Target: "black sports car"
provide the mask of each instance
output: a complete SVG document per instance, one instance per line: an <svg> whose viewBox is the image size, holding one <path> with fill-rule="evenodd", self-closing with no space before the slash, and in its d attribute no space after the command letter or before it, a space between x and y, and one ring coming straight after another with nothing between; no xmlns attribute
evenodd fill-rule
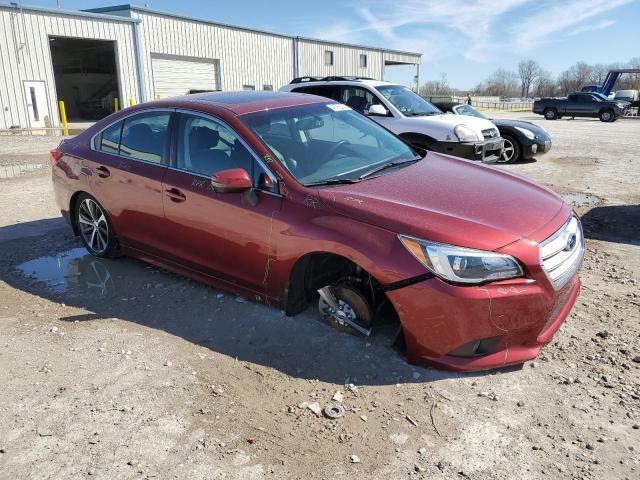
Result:
<svg viewBox="0 0 640 480"><path fill-rule="evenodd" d="M449 112L454 114L472 116L488 119L496 125L504 141L504 149L498 163L509 163L543 154L547 152L551 149L552 143L550 134L543 128L531 122L508 119L490 119L478 111L470 105L453 102L433 102L434 105L444 112Z"/></svg>

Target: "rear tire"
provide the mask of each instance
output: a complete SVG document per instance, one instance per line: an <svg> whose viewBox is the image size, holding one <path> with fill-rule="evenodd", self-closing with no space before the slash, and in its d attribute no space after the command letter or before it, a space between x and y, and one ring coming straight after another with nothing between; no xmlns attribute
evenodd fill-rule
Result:
<svg viewBox="0 0 640 480"><path fill-rule="evenodd" d="M84 246L90 254L100 258L115 258L121 256L120 247L114 230L105 210L94 197L85 193L80 194L75 203L75 221L77 226L77 230Z"/></svg>
<svg viewBox="0 0 640 480"><path fill-rule="evenodd" d="M609 109L604 109L606 110L601 111L599 115L600 121L608 123L615 121L615 116L613 112Z"/></svg>
<svg viewBox="0 0 640 480"><path fill-rule="evenodd" d="M521 148L519 142L512 137L508 135L503 135L504 143L504 148L502 153L500 157L497 161L497 163L511 163L515 162L519 160L521 155Z"/></svg>
<svg viewBox="0 0 640 480"><path fill-rule="evenodd" d="M555 120L558 118L558 114L556 109L554 108L546 108L543 113L546 120Z"/></svg>

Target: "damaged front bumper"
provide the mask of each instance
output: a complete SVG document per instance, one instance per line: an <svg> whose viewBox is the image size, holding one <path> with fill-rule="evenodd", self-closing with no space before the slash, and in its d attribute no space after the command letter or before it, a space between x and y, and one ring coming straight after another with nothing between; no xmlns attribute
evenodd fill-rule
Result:
<svg viewBox="0 0 640 480"><path fill-rule="evenodd" d="M579 294L580 281L577 274L558 292L548 288L542 283L525 278L472 287L450 285L435 277L403 288L386 292L388 297L395 307L402 323L408 360L412 363L437 366L458 371L471 371L497 368L521 363L536 357L543 346L551 341L555 333L567 317Z"/></svg>

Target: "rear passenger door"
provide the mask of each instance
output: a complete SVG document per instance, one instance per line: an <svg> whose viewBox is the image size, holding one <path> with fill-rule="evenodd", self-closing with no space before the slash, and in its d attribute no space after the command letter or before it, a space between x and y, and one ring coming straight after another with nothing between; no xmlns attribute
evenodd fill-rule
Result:
<svg viewBox="0 0 640 480"><path fill-rule="evenodd" d="M164 219L162 200L162 179L167 170L169 142L169 126L172 110L153 110L130 115L106 128L93 138L94 162L92 166L93 193L108 212L119 240L125 246L145 251L156 252L161 251Z"/></svg>
<svg viewBox="0 0 640 480"><path fill-rule="evenodd" d="M207 115L185 112L180 112L175 124L175 163L168 171L164 181L164 208L166 220L167 252L174 260L189 268L258 293L265 292L264 278L270 246L268 240L274 219L280 209L281 197L276 191L276 178L260 164L247 146L231 128L222 122ZM211 177L214 173L231 168L244 168L252 178L255 189L250 196L246 193L217 193L211 187Z"/></svg>

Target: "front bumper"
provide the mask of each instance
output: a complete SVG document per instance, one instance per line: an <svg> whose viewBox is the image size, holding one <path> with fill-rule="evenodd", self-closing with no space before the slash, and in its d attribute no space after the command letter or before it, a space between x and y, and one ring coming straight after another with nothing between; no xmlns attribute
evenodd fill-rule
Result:
<svg viewBox="0 0 640 480"><path fill-rule="evenodd" d="M537 139L531 140L527 139L521 142L523 153L522 151L523 158L530 158L542 155L550 151L552 147L552 142L550 138L546 139L539 139L535 138Z"/></svg>
<svg viewBox="0 0 640 480"><path fill-rule="evenodd" d="M412 363L433 365L459 371L470 371L497 368L520 363L535 358L543 346L549 343L569 314L579 294L580 288L579 270L584 252L584 246L580 234L570 248L575 250L558 249L567 233L573 233L571 222L566 220L567 209L562 209L552 222L528 237L501 248L498 252L511 255L520 261L525 271L525 277L493 282L476 286L453 285L435 277L399 289L387 291L386 295L394 306L403 328L408 360Z"/></svg>
<svg viewBox="0 0 640 480"><path fill-rule="evenodd" d="M485 163L494 163L498 161L502 153L504 141L501 137L497 137L481 142L438 142L429 146L434 151L472 160L481 161Z"/></svg>
<svg viewBox="0 0 640 480"><path fill-rule="evenodd" d="M415 364L432 365L458 371L471 371L498 368L521 363L535 358L545 344L549 343L569 314L579 294L581 280L575 275L561 290L551 295L541 286L523 279L475 287L460 287L447 284L436 278L387 293L402 321L408 361ZM487 339L495 339L491 351L483 355L471 356L460 356L456 354L463 346Z"/></svg>

